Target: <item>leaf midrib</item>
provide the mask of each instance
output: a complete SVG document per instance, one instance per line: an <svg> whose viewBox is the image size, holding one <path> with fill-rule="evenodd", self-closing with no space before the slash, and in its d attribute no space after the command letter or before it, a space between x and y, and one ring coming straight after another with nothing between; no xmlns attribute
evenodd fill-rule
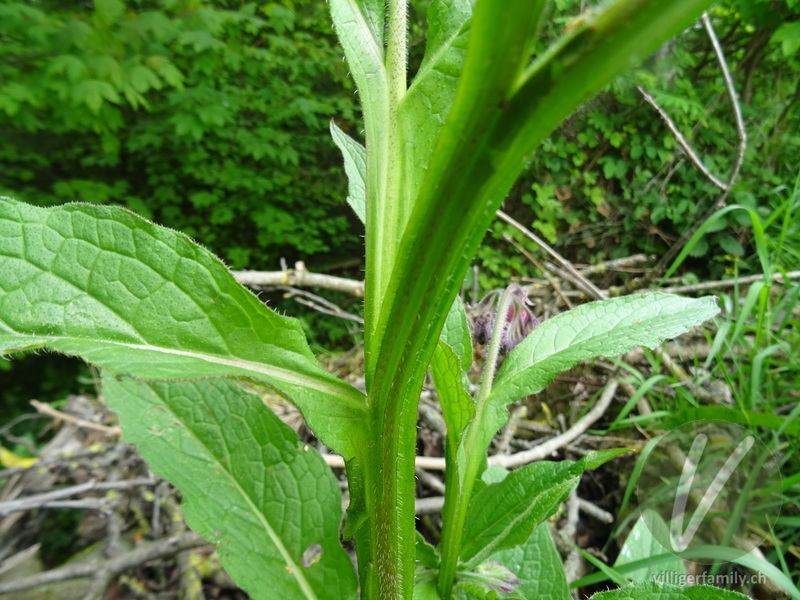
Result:
<svg viewBox="0 0 800 600"><path fill-rule="evenodd" d="M507 516L516 512L515 509L521 504L527 504L528 508L519 513L517 517L512 519L497 535L493 535L491 541L486 545L478 550L467 562L479 562L483 557L487 557L495 552L494 548L498 545L499 542L507 537L509 531L515 527L517 523L524 519L540 505L536 501L530 503L529 500L520 500L495 519L483 529L484 532L491 529L495 525L505 520ZM578 475L569 479L564 480L545 491L554 492L559 486L566 486L578 478Z"/></svg>
<svg viewBox="0 0 800 600"><path fill-rule="evenodd" d="M162 401L158 394L150 389L151 394L155 396L158 404L166 407L170 415L179 421L187 425L186 429L197 443L207 451L207 455L212 458L212 464L218 465L230 478L233 482L237 492L250 508L252 513L258 518L264 529L286 563L288 573L294 577L301 589L309 600L318 600L314 590L304 576L303 572L292 558L282 541L270 524L263 513L257 506L250 496L243 488L239 481L216 456L209 446L201 438L196 435L193 427L188 426L187 422L173 410L170 404Z"/></svg>
<svg viewBox="0 0 800 600"><path fill-rule="evenodd" d="M603 342L603 338L627 349L628 344L618 342L619 338L627 337L632 340L634 336L627 336L623 334L629 330L637 331L641 323L631 323L621 327L617 325L611 326L609 330L577 340L578 335L573 336L568 342L564 341L562 347L544 355L534 358L536 354L535 349L532 349L528 364L503 378L501 373L498 381L491 395L492 397L508 395L506 390L519 385L519 380L530 376L531 371L536 370L542 362L551 360L565 354L579 354L584 346ZM666 316L685 321L685 317L676 313L668 313L655 318L662 318ZM633 348L648 344L640 342L632 344ZM666 339L668 335L656 335L657 338ZM614 355L627 351L623 349L618 352L614 351ZM540 390L527 392L527 394L535 393ZM603 353L607 355L611 353Z"/></svg>
<svg viewBox="0 0 800 600"><path fill-rule="evenodd" d="M253 362L238 358L232 359L214 355L180 350L145 344L136 344L110 340L78 337L46 335L27 335L8 328L8 332L19 336L23 339L27 338L54 342L61 341L74 341L129 348L136 350L150 351L196 359L215 364L250 370L270 376L283 381L333 395L346 402L354 409L366 413L366 408L363 394L345 382L341 382L341 386L336 386L331 383L327 384L312 376L303 377L294 371L261 363Z"/></svg>

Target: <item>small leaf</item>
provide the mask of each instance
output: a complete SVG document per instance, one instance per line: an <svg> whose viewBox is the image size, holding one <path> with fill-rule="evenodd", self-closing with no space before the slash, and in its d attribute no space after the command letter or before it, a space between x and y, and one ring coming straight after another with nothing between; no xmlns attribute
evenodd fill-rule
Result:
<svg viewBox="0 0 800 600"><path fill-rule="evenodd" d="M118 21L124 15L126 7L124 3L119 0L93 0L94 12L96 18L99 24L104 25L111 25Z"/></svg>
<svg viewBox="0 0 800 600"><path fill-rule="evenodd" d="M744 248L740 242L735 238L729 235L724 235L719 238L720 246L726 253L735 257L742 257L744 254Z"/></svg>
<svg viewBox="0 0 800 600"><path fill-rule="evenodd" d="M75 85L72 91L73 100L78 104L85 104L94 114L98 114L103 104L104 99L114 103L120 103L121 99L119 95L112 85L107 82L95 80L85 80Z"/></svg>
<svg viewBox="0 0 800 600"><path fill-rule="evenodd" d="M348 556L339 543L338 529L341 518L341 496L337 482L319 454L300 442L294 432L270 411L259 397L244 391L233 382L222 379L187 382L146 384L129 379L117 379L107 374L103 377L103 391L110 407L120 415L124 438L135 444L156 473L174 483L184 493L184 514L188 524L210 542L215 542L226 571L254 598L355 599L357 581Z"/></svg>
<svg viewBox="0 0 800 600"><path fill-rule="evenodd" d="M599 593L591 596L591 600L747 600L747 596L734 592L710 586L701 585L684 588L674 585L664 584L656 582L643 582L632 584L623 588Z"/></svg>
<svg viewBox="0 0 800 600"><path fill-rule="evenodd" d="M456 297L450 311L447 316L444 326L440 335L440 340L451 347L460 361L462 370L466 372L471 368L473 356L473 344L465 309L460 297Z"/></svg>
<svg viewBox="0 0 800 600"><path fill-rule="evenodd" d="M455 453L459 446L462 433L475 414L473 399L470 394L469 381L466 374L472 363L472 342L465 311L460 298L456 297L446 320L431 362L431 372L442 409L447 429L447 454L451 465L455 465Z"/></svg>
<svg viewBox="0 0 800 600"><path fill-rule="evenodd" d="M500 562L519 577L520 583L514 593L524 598L540 600L570 600L571 598L561 559L554 545L547 523L540 523L525 543L519 546L493 554L489 560Z"/></svg>
<svg viewBox="0 0 800 600"><path fill-rule="evenodd" d="M440 564L440 557L435 548L427 542L417 530L416 535L415 558L416 565L433 569L438 569Z"/></svg>
<svg viewBox="0 0 800 600"><path fill-rule="evenodd" d="M460 360L450 346L440 341L435 350L431 365L431 372L442 409L443 415L447 428L447 439L446 450L450 459L455 459L455 453L459 446L462 433L475 414L474 403L468 389L469 384L462 370Z"/></svg>
<svg viewBox="0 0 800 600"><path fill-rule="evenodd" d="M435 579L434 581L428 581L414 586L413 591L413 600L441 600Z"/></svg>
<svg viewBox="0 0 800 600"><path fill-rule="evenodd" d="M668 524L653 510L646 509L647 516L642 515L631 530L614 564L615 567L669 553L669 551L661 545L651 531L650 527L659 527L665 539L669 538ZM683 561L677 558L667 563L661 563L624 573L631 581L648 581L660 573L668 572L683 575L684 573Z"/></svg>
<svg viewBox="0 0 800 600"><path fill-rule="evenodd" d="M348 194L347 201L362 223L366 223L366 152L365 148L342 131L332 119L330 126L332 138L343 154L345 170L348 178Z"/></svg>
<svg viewBox="0 0 800 600"><path fill-rule="evenodd" d="M533 463L511 473L498 483L488 485L472 497L466 520L460 559L469 566L483 562L495 552L523 544L530 536L536 526L555 512L561 503L577 485L585 469L594 468L628 450L620 449L590 453L579 461L543 462Z"/></svg>
<svg viewBox="0 0 800 600"><path fill-rule="evenodd" d="M775 32L770 41L781 42L783 56L786 58L793 56L800 48L800 22L784 22Z"/></svg>

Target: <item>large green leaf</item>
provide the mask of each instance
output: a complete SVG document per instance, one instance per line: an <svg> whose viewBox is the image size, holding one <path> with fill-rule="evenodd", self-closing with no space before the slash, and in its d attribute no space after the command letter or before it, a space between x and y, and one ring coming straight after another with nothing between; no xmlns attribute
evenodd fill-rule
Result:
<svg viewBox="0 0 800 600"><path fill-rule="evenodd" d="M511 473L500 482L489 484L472 497L468 511L460 554L460 560L468 565L480 564L496 552L522 544L528 539L537 525L555 512L560 504L577 485L584 470L592 469L628 450L622 449L589 453L579 461L543 462L533 463Z"/></svg>
<svg viewBox="0 0 800 600"><path fill-rule="evenodd" d="M217 258L182 234L150 223L127 211L113 207L73 204L45 209L6 199L0 201L0 354L43 348L78 356L118 374L129 374L140 379L159 380L215 376L246 377L267 383L291 399L301 409L311 428L329 445L348 457L356 451L365 413L364 394L321 369L310 351L298 321L276 314L234 280L233 276Z"/></svg>
<svg viewBox="0 0 800 600"><path fill-rule="evenodd" d="M547 523L540 523L526 542L519 546L496 553L489 560L498 561L520 578L520 583L514 590L514 594L529 600L570 600L571 598L561 559L555 547Z"/></svg>
<svg viewBox="0 0 800 600"><path fill-rule="evenodd" d="M370 149L366 157L366 191L367 207L366 214L367 276L365 291L365 356L368 381L372 364L374 321L371 312L380 306L396 250L395 240L398 234L397 214L401 211L398 203L386 201L390 171L395 170L390 153L390 139L394 126L394 116L390 110L390 74L387 70L384 37L386 26L386 6L384 0L329 0L331 14L340 42L344 49L350 71L358 87L364 119L365 136Z"/></svg>
<svg viewBox="0 0 800 600"><path fill-rule="evenodd" d="M506 405L524 396L540 391L558 374L585 360L599 356L612 356L625 353L640 345L653 348L664 340L681 334L715 316L720 311L714 297L691 299L670 294L651 293L584 304L544 322L522 341L508 356L498 374L487 402L486 418L481 425L480 444L486 444L507 419Z"/></svg>
<svg viewBox="0 0 800 600"><path fill-rule="evenodd" d="M489 402L507 404L523 396L538 392L557 374L570 368L581 361L601 355L612 356L625 353L640 345L654 348L666 339L677 336L715 316L719 311L715 297L694 299L661 293L652 293L587 303L544 322L522 341L507 357L495 380Z"/></svg>
<svg viewBox="0 0 800 600"><path fill-rule="evenodd" d="M295 433L269 410L257 396L246 392L230 380L216 379L187 382L142 383L128 378L118 379L107 374L103 379L103 390L110 407L119 414L125 439L135 444L154 471L180 488L184 496L183 512L189 525L209 541L216 543L222 562L233 578L254 598L268 600L276 598L303 599L356 598L356 577L348 556L339 543L338 530L342 515L341 496L337 481L319 454L300 442Z"/></svg>
<svg viewBox="0 0 800 600"><path fill-rule="evenodd" d="M634 584L618 589L599 593L592 596L592 600L747 600L747 596L734 592L710 586L701 585L684 588L675 585L652 582L643 582Z"/></svg>

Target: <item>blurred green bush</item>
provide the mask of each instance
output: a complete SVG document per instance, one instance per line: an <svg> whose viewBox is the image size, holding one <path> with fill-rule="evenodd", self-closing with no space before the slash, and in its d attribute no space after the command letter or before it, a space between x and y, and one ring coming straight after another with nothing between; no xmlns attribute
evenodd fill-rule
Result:
<svg viewBox="0 0 800 600"><path fill-rule="evenodd" d="M340 127L353 129L357 118L352 86L332 31L326 3L313 1L252 3L223 0L204 2L200 0L96 0L92 3L71 3L48 0L36 4L13 0L0 2L0 192L42 205L78 201L120 204L161 223L184 231L220 254L234 267L275 268L282 254L290 259L330 253L335 257L360 256L356 220L343 203L346 187L339 154L330 139L327 122L335 115Z"/></svg>

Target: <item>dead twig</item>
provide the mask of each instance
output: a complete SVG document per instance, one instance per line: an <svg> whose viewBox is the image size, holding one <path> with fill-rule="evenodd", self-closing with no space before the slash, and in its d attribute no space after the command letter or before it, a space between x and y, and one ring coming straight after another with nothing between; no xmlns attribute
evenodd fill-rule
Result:
<svg viewBox="0 0 800 600"><path fill-rule="evenodd" d="M498 465L507 468L519 467L532 462L546 458L559 449L569 444L581 435L604 414L614 397L619 383L615 380L611 380L598 401L590 410L569 429L560 435L556 436L533 448L510 455L493 455L488 458L489 466ZM440 457L417 456L415 462L416 469L445 470L445 459ZM345 464L341 456L331 454L322 456L331 468L344 468Z"/></svg>
<svg viewBox="0 0 800 600"><path fill-rule="evenodd" d="M622 270L630 270L631 267L635 267L639 265L655 259L655 257L642 254L631 255L631 256L614 259L586 267L578 269L581 274L585 276L605 273L609 271ZM636 269L639 271L643 269Z"/></svg>
<svg viewBox="0 0 800 600"><path fill-rule="evenodd" d="M126 489L140 486L155 485L158 481L148 478L137 478L128 480L109 482L100 482L92 481L44 493L4 502L0 502L0 517L11 513L39 508L51 502L67 498L90 491L97 491Z"/></svg>
<svg viewBox="0 0 800 600"><path fill-rule="evenodd" d="M575 307L565 295L559 283L535 258L508 234L503 234L503 239L512 245L524 256L541 271L552 287L562 299L569 309Z"/></svg>
<svg viewBox="0 0 800 600"><path fill-rule="evenodd" d="M720 43L707 12L703 12L702 21L714 49L715 54L720 67L725 85L733 110L738 140L738 149L726 182L722 182L715 178L711 179L722 191L705 215L701 218L672 245L659 262L657 272L664 272L686 243L705 222L715 213L725 205L727 197L741 169L747 147L747 134L738 97L730 71ZM705 175L712 177L705 167L699 167L702 163L696 162L696 156L692 153L688 154ZM674 123L670 127L675 135ZM680 139L676 134L676 138L680 144Z"/></svg>
<svg viewBox="0 0 800 600"><path fill-rule="evenodd" d="M15 581L0 584L0 594L26 590L47 584L71 579L103 576L106 583L119 574L133 567L191 548L206 544L199 535L193 532L186 533L163 540L142 543L135 549L110 559L103 562L102 566L95 563L68 566L54 569Z"/></svg>
<svg viewBox="0 0 800 600"><path fill-rule="evenodd" d="M690 285L660 288L660 291L674 293L691 293L714 289L720 289L734 287L738 285L745 285L763 280L765 275L759 274L734 279L704 282ZM792 271L785 273L776 273L772 274L772 280L778 283L783 283L787 280L791 280L800 279L800 271ZM648 293L648 290L640 290L635 293Z"/></svg>
<svg viewBox="0 0 800 600"><path fill-rule="evenodd" d="M497 465L507 468L517 467L546 458L573 441L581 435L604 414L613 399L618 387L618 381L611 380L594 406L580 419L566 431L530 449L510 455L495 455L488 458L489 465Z"/></svg>
<svg viewBox="0 0 800 600"><path fill-rule="evenodd" d="M360 298L364 297L364 282L323 274L309 272L302 261L297 261L293 269L285 269L274 272L252 271L239 271L233 272L234 277L243 285L250 287L284 286L315 287L344 292Z"/></svg>
<svg viewBox="0 0 800 600"><path fill-rule="evenodd" d="M670 130L681 148L695 167L699 170L716 186L723 190L727 190L727 184L715 175L707 168L668 113L659 105L652 95L647 92L642 86L636 86L644 100L654 108Z"/></svg>
<svg viewBox="0 0 800 600"><path fill-rule="evenodd" d="M504 221L518 230L531 240L533 241L554 258L566 271L565 277L585 293L591 297L598 300L607 298L604 292L598 288L590 281L573 267L571 263L557 252L543 240L501 210L497 210L496 215Z"/></svg>
<svg viewBox="0 0 800 600"><path fill-rule="evenodd" d="M309 307L321 313L356 322L363 325L364 321L361 317L347 312L332 302L310 292L290 286L281 285L276 287L287 292L284 297L294 299L299 303Z"/></svg>
<svg viewBox="0 0 800 600"><path fill-rule="evenodd" d="M110 436L117 436L121 435L121 429L118 427L111 427L85 420L54 409L49 405L36 400L31 400L30 403L40 414L46 415L62 421L72 423L81 428L90 429L104 433Z"/></svg>

